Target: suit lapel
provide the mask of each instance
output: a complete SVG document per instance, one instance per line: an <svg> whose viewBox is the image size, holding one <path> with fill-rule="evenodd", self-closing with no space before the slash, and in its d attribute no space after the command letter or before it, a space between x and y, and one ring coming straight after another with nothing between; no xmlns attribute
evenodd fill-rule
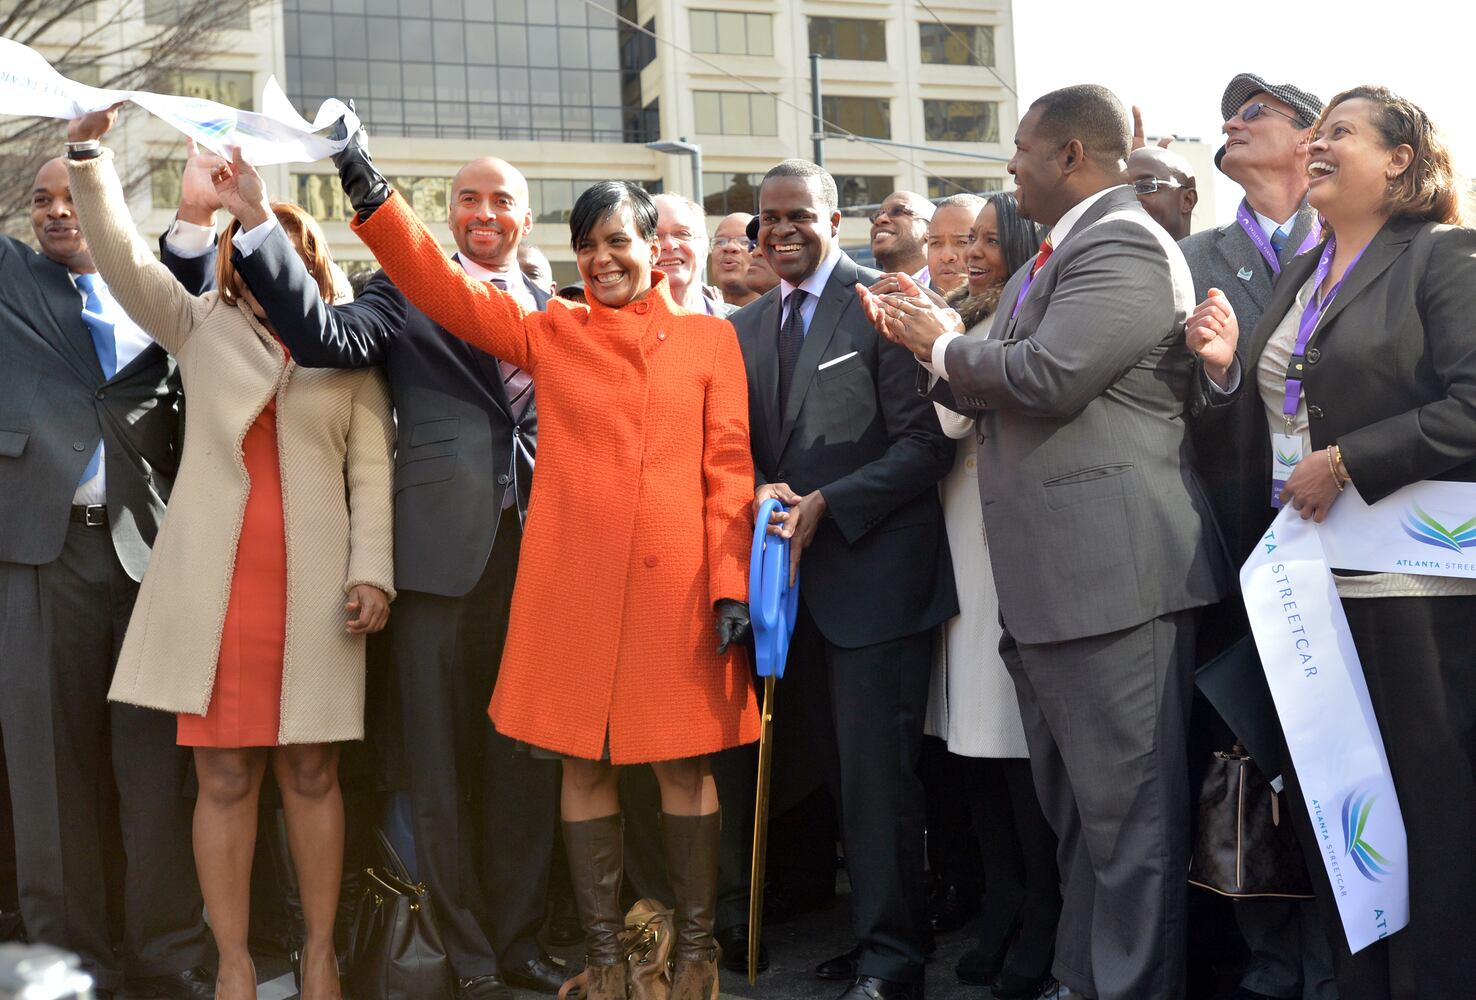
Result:
<svg viewBox="0 0 1476 1000"><path fill-rule="evenodd" d="M1296 258L1288 263L1272 295L1259 323L1251 335L1249 352L1242 357L1248 360L1252 379L1254 368L1272 334L1291 308L1298 292L1316 268L1317 255L1309 253ZM1242 378L1248 377L1243 371Z"/></svg>
<svg viewBox="0 0 1476 1000"><path fill-rule="evenodd" d="M108 382L110 383L128 378L137 370L141 370L154 363L166 352L156 343L150 343L125 366L119 370L115 374Z"/></svg>
<svg viewBox="0 0 1476 1000"><path fill-rule="evenodd" d="M771 449L779 437L780 417L777 401L778 389L778 339L780 290L775 288L750 307L756 310L753 325L752 355L750 361L752 368L753 391L762 419L762 430ZM770 452L777 460L777 452Z"/></svg>
<svg viewBox="0 0 1476 1000"><path fill-rule="evenodd" d="M1252 301L1264 312L1272 296L1273 282L1269 266L1255 245L1242 229L1238 222L1232 222L1220 230L1220 235L1215 244L1216 251L1225 263L1225 273L1231 276L1221 280L1228 284L1233 282L1241 286ZM1249 278L1241 277L1249 272Z"/></svg>
<svg viewBox="0 0 1476 1000"><path fill-rule="evenodd" d="M28 261L41 298L52 323L37 322L37 329L69 360L80 375L91 384L101 384L104 376L92 339L81 317L82 299L66 269L40 254L33 254Z"/></svg>
<svg viewBox="0 0 1476 1000"><path fill-rule="evenodd" d="M843 254L836 264L820 296L797 361L788 400L783 412L777 454L782 454L796 422L805 397L812 383L819 364L828 349L844 311L855 299L854 285L857 277L855 265Z"/></svg>

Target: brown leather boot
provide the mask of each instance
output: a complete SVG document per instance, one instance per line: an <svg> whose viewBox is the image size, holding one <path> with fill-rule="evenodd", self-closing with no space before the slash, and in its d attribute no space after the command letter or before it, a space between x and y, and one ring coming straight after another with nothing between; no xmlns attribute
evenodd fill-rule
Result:
<svg viewBox="0 0 1476 1000"><path fill-rule="evenodd" d="M590 820L562 822L575 901L585 933L587 970L589 974L587 1000L626 1000L626 969L619 936L624 927L624 915L620 906L620 894L623 871L623 825L620 813Z"/></svg>
<svg viewBox="0 0 1476 1000"><path fill-rule="evenodd" d="M717 1000L719 991L717 962L719 950L713 936L716 905L721 818L719 813L700 816L682 816L663 813L663 835L667 872L676 900L674 922L676 935L671 1000Z"/></svg>

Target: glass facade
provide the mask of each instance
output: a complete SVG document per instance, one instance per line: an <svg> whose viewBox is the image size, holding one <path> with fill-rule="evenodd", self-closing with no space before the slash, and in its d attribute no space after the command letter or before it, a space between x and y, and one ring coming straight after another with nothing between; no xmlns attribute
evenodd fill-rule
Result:
<svg viewBox="0 0 1476 1000"><path fill-rule="evenodd" d="M822 94L822 116L830 125L859 136L887 139L891 139L890 114L890 100L883 98L840 96L826 96Z"/></svg>
<svg viewBox="0 0 1476 1000"><path fill-rule="evenodd" d="M703 174L704 210L708 216L721 216L736 212L757 214L759 193L764 175L760 173L713 173ZM894 190L894 177L885 175L839 175L834 175L842 213L848 215L865 215Z"/></svg>
<svg viewBox="0 0 1476 1000"><path fill-rule="evenodd" d="M710 10L691 10L690 15L691 43L693 52L732 55L773 56L772 17L767 14L750 14Z"/></svg>
<svg viewBox="0 0 1476 1000"><path fill-rule="evenodd" d="M253 74L248 72L207 70L189 70L178 73L170 82L171 92L189 97L214 101L243 110L252 110L254 106L254 89Z"/></svg>
<svg viewBox="0 0 1476 1000"><path fill-rule="evenodd" d="M926 139L932 141L978 142L999 143L999 108L997 102L959 100L923 100Z"/></svg>
<svg viewBox="0 0 1476 1000"><path fill-rule="evenodd" d="M810 51L829 59L873 61L886 61L886 21L846 18L810 17L809 22Z"/></svg>
<svg viewBox="0 0 1476 1000"><path fill-rule="evenodd" d="M326 97L355 97L360 115L371 131L389 135L520 140L643 142L657 137L653 105L640 100L639 69L654 56L654 42L582 0L284 0L289 94L311 111Z"/></svg>
<svg viewBox="0 0 1476 1000"><path fill-rule="evenodd" d="M348 221L354 213L335 174L296 174L295 180L298 203L317 219L327 221ZM529 179L529 198L536 223L567 222L575 199L600 179ZM446 222L448 215L452 176L399 175L388 177L389 181L411 204L418 216L427 223ZM634 181L652 194L661 192L660 181Z"/></svg>
<svg viewBox="0 0 1476 1000"><path fill-rule="evenodd" d="M1003 182L1002 178L984 177L965 177L951 176L946 178L928 177L928 195L929 199L938 199L961 193L986 194L1003 191Z"/></svg>
<svg viewBox="0 0 1476 1000"><path fill-rule="evenodd" d="M987 66L995 66L994 31L993 26L952 24L942 25L935 23L920 23L921 62L932 64Z"/></svg>
<svg viewBox="0 0 1476 1000"><path fill-rule="evenodd" d="M175 25L181 22L188 13L194 22L200 19L198 5L188 0L144 0L145 23L149 25ZM227 4L233 4L237 9L226 14L223 27L241 30L250 30L250 0L227 0ZM90 16L95 17L96 4L85 9L93 12Z"/></svg>
<svg viewBox="0 0 1476 1000"><path fill-rule="evenodd" d="M837 185L841 212L847 216L868 217L895 188L895 177L888 175L844 175L838 174L833 176Z"/></svg>
<svg viewBox="0 0 1476 1000"><path fill-rule="evenodd" d="M707 91L693 91L696 128L699 133L713 135L746 136L777 136L777 105L773 95L744 92Z"/></svg>

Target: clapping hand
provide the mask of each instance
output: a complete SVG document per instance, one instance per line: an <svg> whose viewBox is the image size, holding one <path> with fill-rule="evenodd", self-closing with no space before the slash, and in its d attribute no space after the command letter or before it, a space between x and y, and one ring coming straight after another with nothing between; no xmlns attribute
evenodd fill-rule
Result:
<svg viewBox="0 0 1476 1000"><path fill-rule="evenodd" d="M353 587L345 607L348 612L357 616L347 622L347 631L351 634L366 634L378 632L384 628L389 618L389 599L383 590L366 584L360 584Z"/></svg>
<svg viewBox="0 0 1476 1000"><path fill-rule="evenodd" d="M253 166L245 160L239 147L233 147L231 163L220 162L210 175L214 190L220 202L240 223L243 231L249 231L266 222L272 217L270 203L263 181Z"/></svg>
<svg viewBox="0 0 1476 1000"><path fill-rule="evenodd" d="M900 290L894 293L879 295L872 289L858 283L856 288L867 317L879 331L890 340L908 348L922 361L930 363L935 342L946 332L964 333L962 319L956 311L940 303L906 274L896 274L895 279Z"/></svg>
<svg viewBox="0 0 1476 1000"><path fill-rule="evenodd" d="M1206 299L1198 304L1186 325L1185 344L1204 364L1206 374L1222 389L1227 388L1228 372L1235 358L1239 335L1238 324L1234 311L1225 295L1219 289L1211 288Z"/></svg>

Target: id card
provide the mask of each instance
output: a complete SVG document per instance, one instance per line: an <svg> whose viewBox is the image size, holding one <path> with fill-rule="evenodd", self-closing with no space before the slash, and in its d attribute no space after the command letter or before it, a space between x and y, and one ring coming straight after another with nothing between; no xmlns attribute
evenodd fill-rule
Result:
<svg viewBox="0 0 1476 1000"><path fill-rule="evenodd" d="M1280 433L1273 433L1271 437L1273 464L1273 479L1271 491L1271 507L1277 509L1283 505L1279 495L1289 479L1294 468L1302 458L1302 440L1300 436Z"/></svg>

